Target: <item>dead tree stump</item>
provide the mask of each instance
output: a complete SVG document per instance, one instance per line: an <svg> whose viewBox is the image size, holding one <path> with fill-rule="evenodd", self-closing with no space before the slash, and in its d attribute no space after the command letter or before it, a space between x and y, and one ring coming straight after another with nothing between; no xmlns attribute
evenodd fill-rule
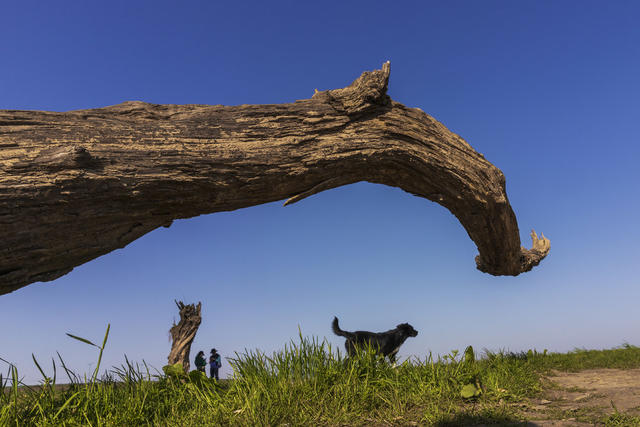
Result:
<svg viewBox="0 0 640 427"><path fill-rule="evenodd" d="M181 301L175 301L179 309L180 321L172 326L170 330L172 341L172 347L168 357L168 364L172 365L176 363L181 363L186 373L190 371L190 363L189 358L191 345L194 339L201 322L201 301L196 305L192 304L186 305Z"/></svg>

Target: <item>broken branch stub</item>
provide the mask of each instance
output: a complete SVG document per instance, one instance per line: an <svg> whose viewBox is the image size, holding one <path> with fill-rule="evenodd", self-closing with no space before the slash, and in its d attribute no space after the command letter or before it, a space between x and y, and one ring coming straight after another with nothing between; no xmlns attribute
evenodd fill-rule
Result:
<svg viewBox="0 0 640 427"><path fill-rule="evenodd" d="M423 111L394 102L386 95L390 69L388 61L381 69L364 73L346 88L316 92L311 98L288 104L226 106L204 105L158 105L141 102L128 102L104 108L63 112L0 110L0 295L38 281L49 281L66 274L76 266L123 246L160 226L169 226L172 220L221 211L228 211L284 199L290 204L321 191L361 181L386 184L441 204L456 216L478 248L477 269L493 275L517 275L537 265L549 252L549 239L533 236L533 249L521 248L517 221L506 196L504 174L458 136Z"/></svg>

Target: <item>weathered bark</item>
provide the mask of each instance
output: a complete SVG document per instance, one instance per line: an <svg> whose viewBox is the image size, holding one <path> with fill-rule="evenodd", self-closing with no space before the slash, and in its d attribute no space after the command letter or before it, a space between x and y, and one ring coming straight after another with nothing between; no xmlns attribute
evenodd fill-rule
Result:
<svg viewBox="0 0 640 427"><path fill-rule="evenodd" d="M478 248L477 269L495 275L517 275L537 265L549 252L549 241L532 233L533 249L521 248L517 220L508 202L503 173L471 148L463 139L420 110L394 102L386 94L390 68L387 62L380 70L364 73L347 88L316 92L312 98L289 104L225 106L197 105L157 105L140 102L128 102L105 108L64 112L0 110L0 294L7 293L31 283L56 279L83 263L121 247L160 226L169 226L174 219L231 210L284 199L287 205L324 190L361 181L386 184L441 204L457 217Z"/></svg>
<svg viewBox="0 0 640 427"><path fill-rule="evenodd" d="M201 322L201 303L199 302L196 307L194 304L185 305L182 301L175 301L180 313L180 318L179 322L171 327L170 332L172 339L172 345L170 353L168 357L168 364L172 365L176 363L180 363L184 366L184 371L188 373L190 369L190 362L189 358L191 345L194 339Z"/></svg>

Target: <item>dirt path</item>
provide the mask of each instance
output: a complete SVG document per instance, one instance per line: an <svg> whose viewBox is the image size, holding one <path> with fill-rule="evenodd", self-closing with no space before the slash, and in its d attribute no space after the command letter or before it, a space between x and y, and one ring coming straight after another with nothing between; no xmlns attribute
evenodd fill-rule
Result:
<svg viewBox="0 0 640 427"><path fill-rule="evenodd" d="M529 401L521 407L523 414L531 421L530 426L585 426L602 425L600 420L607 415L614 414L616 410L630 416L640 416L640 369L621 370L617 369L598 369L579 372L556 372L551 376L545 378L545 392L542 398Z"/></svg>

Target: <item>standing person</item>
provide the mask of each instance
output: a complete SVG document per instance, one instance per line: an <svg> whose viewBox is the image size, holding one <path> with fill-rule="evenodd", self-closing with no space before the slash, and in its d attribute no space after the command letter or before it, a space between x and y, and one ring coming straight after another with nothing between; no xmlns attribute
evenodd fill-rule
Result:
<svg viewBox="0 0 640 427"><path fill-rule="evenodd" d="M195 365L197 370L201 372L205 373L206 362L205 358L204 353L203 351L199 351L196 356L195 361Z"/></svg>
<svg viewBox="0 0 640 427"><path fill-rule="evenodd" d="M221 366L221 358L216 349L214 348L213 348L210 353L209 363L210 365L210 378L214 378L219 381L219 369Z"/></svg>

